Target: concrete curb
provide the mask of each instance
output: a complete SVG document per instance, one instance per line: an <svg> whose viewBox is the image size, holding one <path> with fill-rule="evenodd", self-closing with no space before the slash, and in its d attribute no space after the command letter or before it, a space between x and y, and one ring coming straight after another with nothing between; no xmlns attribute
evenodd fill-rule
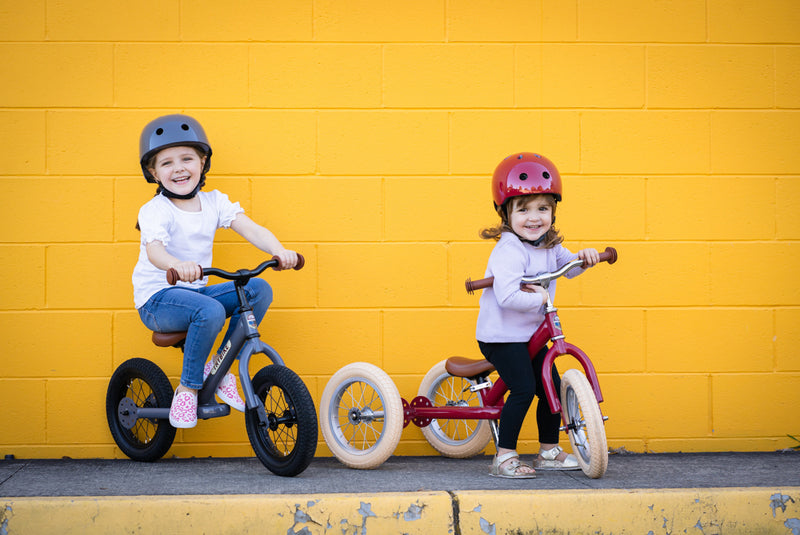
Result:
<svg viewBox="0 0 800 535"><path fill-rule="evenodd" d="M480 491L457 492L459 517L460 535L475 534L528 533L654 534L695 533L713 534L726 533L766 534L775 533L800 535L800 486L782 489L752 488L656 489L566 491L561 490L526 492L515 491L488 494Z"/></svg>
<svg viewBox="0 0 800 535"><path fill-rule="evenodd" d="M254 533L307 534L379 534L396 533L421 534L493 535L510 532L521 533L665 534L670 533L774 533L800 535L800 487L772 488L745 488L509 491L476 491L352 494L180 496L1 498L0 535L58 532L64 534L170 533L175 535L205 533L226 534Z"/></svg>

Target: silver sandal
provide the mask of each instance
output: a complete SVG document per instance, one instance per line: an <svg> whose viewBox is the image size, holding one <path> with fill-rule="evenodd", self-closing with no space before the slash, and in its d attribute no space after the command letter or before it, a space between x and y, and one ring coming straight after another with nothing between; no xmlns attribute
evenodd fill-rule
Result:
<svg viewBox="0 0 800 535"><path fill-rule="evenodd" d="M494 457L490 473L491 476L496 477L515 479L531 479L536 477L535 472L517 472L522 467L532 468L530 466L519 461L519 456L517 452L512 451L502 455ZM509 459L513 459L506 464L502 464Z"/></svg>
<svg viewBox="0 0 800 535"><path fill-rule="evenodd" d="M540 451L537 458L534 462L535 468L539 470L580 470L580 467L574 455L570 454L562 461L557 459L558 455L564 450L559 446L556 446L550 450Z"/></svg>

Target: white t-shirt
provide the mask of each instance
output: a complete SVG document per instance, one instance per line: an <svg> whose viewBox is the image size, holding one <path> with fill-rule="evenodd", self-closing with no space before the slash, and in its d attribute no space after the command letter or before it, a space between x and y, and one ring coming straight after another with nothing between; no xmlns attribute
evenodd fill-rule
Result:
<svg viewBox="0 0 800 535"><path fill-rule="evenodd" d="M211 267L213 244L216 231L220 228L229 228L238 214L244 212L238 202L232 204L226 194L215 190L210 192L198 192L201 205L200 212L189 212L181 210L167 198L159 194L142 206L137 217L141 231L140 254L132 276L134 291L134 304L137 309L144 305L152 295L165 288L170 287L166 280L165 272L156 267L149 261L146 250L146 244L157 240L163 243L168 253L181 260L191 260L203 267ZM208 279L205 277L192 283L179 282L178 285L188 287L201 287L206 285Z"/></svg>

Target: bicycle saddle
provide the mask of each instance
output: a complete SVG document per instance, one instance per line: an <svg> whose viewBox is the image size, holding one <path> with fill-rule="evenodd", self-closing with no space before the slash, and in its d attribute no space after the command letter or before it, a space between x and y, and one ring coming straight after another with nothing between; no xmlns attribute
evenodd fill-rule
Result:
<svg viewBox="0 0 800 535"><path fill-rule="evenodd" d="M152 340L155 345L161 347L181 347L188 332L183 332L161 333L153 332L152 336Z"/></svg>
<svg viewBox="0 0 800 535"><path fill-rule="evenodd" d="M461 377L473 377L481 375L485 375L494 370L494 366L486 359L471 359L463 357L454 356L447 359L445 367L447 372L454 376Z"/></svg>

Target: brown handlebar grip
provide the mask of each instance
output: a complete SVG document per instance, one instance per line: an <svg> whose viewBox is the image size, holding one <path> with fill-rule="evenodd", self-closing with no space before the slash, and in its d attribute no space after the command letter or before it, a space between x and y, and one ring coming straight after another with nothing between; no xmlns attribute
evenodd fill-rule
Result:
<svg viewBox="0 0 800 535"><path fill-rule="evenodd" d="M168 284L175 286L174 285L180 280L178 272L173 268L169 268L166 273L166 277ZM200 266L200 278L204 277L203 276L203 270Z"/></svg>
<svg viewBox="0 0 800 535"><path fill-rule="evenodd" d="M617 252L615 248L611 247L607 247L603 253L600 253L599 258L600 261L606 261L610 264L614 264L617 260Z"/></svg>
<svg viewBox="0 0 800 535"><path fill-rule="evenodd" d="M294 266L293 270L299 270L303 268L305 264L305 259L303 255L299 253L297 253L298 259L298 263ZM271 260L275 260L279 262L279 260L277 256L273 256ZM278 266L277 266L272 269L277 270L278 270L282 269Z"/></svg>
<svg viewBox="0 0 800 535"><path fill-rule="evenodd" d="M169 268L166 273L166 279L169 285L174 285L178 282L179 278L178 273L174 268Z"/></svg>
<svg viewBox="0 0 800 535"><path fill-rule="evenodd" d="M469 294L473 294L475 290L483 289L489 287L493 284L494 277L490 277L486 278L473 281L471 279L467 279L465 283L466 290Z"/></svg>

